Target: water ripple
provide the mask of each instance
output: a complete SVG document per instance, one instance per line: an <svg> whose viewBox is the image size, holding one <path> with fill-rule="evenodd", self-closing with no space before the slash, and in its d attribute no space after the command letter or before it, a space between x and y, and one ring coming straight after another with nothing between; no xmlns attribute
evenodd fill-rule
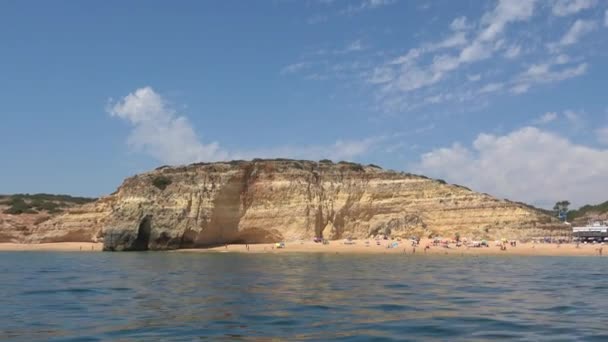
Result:
<svg viewBox="0 0 608 342"><path fill-rule="evenodd" d="M387 255L275 255L132 253L85 254L20 252L16 253L0 253L0 268L3 272L0 288L0 341L106 341L177 340L265 341L270 340L402 341L406 340L455 341L533 340L538 341L608 341L604 320L605 307L608 303L608 287L604 281L608 265L602 258L486 257L447 258L430 256L410 257Z"/></svg>

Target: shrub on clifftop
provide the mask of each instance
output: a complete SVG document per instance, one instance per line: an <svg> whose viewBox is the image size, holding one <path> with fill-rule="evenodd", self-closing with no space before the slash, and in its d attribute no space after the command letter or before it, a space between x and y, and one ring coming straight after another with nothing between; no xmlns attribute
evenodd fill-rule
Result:
<svg viewBox="0 0 608 342"><path fill-rule="evenodd" d="M152 180L152 184L156 187L161 190L163 190L172 183L171 179L169 177L163 176L157 176Z"/></svg>

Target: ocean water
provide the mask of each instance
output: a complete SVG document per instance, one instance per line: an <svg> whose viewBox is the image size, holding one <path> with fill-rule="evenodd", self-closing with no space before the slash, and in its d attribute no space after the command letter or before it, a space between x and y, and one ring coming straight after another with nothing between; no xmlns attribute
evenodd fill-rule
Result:
<svg viewBox="0 0 608 342"><path fill-rule="evenodd" d="M380 255L285 254L273 255L153 253L74 253L0 252L0 341L203 341L207 340L244 341L272 340L357 341L493 341L497 340L548 341L608 341L608 258L563 257L467 257Z"/></svg>

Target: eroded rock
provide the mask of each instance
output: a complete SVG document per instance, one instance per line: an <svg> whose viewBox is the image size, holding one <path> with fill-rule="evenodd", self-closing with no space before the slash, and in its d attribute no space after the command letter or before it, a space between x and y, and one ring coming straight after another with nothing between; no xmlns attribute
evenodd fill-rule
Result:
<svg viewBox="0 0 608 342"><path fill-rule="evenodd" d="M494 198L456 185L450 185L421 176L384 170L377 167L356 164L284 160L256 160L219 163L205 163L176 167L164 167L126 179L116 193L40 224L24 240L31 242L45 242L76 238L87 241L103 238L105 250L134 250L200 247L229 243L253 243L311 239L316 236L332 239L352 238L359 239L384 234L396 237L425 237L433 235L452 237L458 232L462 237L479 238L523 238L567 231L566 227L544 213L524 205Z"/></svg>

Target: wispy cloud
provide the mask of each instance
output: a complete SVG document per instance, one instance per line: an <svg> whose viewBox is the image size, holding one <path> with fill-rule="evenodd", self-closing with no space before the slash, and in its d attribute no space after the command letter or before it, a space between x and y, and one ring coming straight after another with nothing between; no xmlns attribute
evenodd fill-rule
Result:
<svg viewBox="0 0 608 342"><path fill-rule="evenodd" d="M602 127L598 129L595 131L597 138L598 142L605 145L608 145L608 126L604 127Z"/></svg>
<svg viewBox="0 0 608 342"><path fill-rule="evenodd" d="M125 120L133 127L128 139L128 145L133 149L166 164L184 164L194 162L263 157L273 158L278 157L317 159L327 158L339 160L344 159L350 160L369 152L378 146L385 138L381 137L370 137L362 139L338 139L334 143L326 145L279 146L270 148L235 151L228 151L220 146L219 142L203 143L192 125L186 117L177 113L160 94L150 87L144 87L134 91L118 101L110 100L107 111L110 115Z"/></svg>
<svg viewBox="0 0 608 342"><path fill-rule="evenodd" d="M525 71L518 75L514 80L514 84L511 89L512 92L516 94L527 92L532 85L559 82L571 78L580 76L586 73L588 67L588 63L581 63L575 66L563 67L555 70L556 62L546 62L548 63L535 64L531 66Z"/></svg>
<svg viewBox="0 0 608 342"><path fill-rule="evenodd" d="M575 14L583 10L589 9L597 5L597 0L555 0L552 7L552 13L557 16L566 16L570 15Z"/></svg>
<svg viewBox="0 0 608 342"><path fill-rule="evenodd" d="M284 75L286 74L290 74L295 73L310 66L310 62L299 62L297 63L291 64L286 66L281 69L280 73Z"/></svg>
<svg viewBox="0 0 608 342"><path fill-rule="evenodd" d="M574 130L579 130L585 127L585 115L584 111L576 111L568 109L560 113L558 112L547 112L538 118L532 121L532 125L545 125L549 123L554 122L558 120L565 120L569 126L569 130L576 129Z"/></svg>
<svg viewBox="0 0 608 342"><path fill-rule="evenodd" d="M539 117L538 119L534 120L534 124L542 125L547 124L554 121L558 118L558 114L555 112L546 112L546 113Z"/></svg>
<svg viewBox="0 0 608 342"><path fill-rule="evenodd" d="M361 40L358 39L350 43L345 47L343 49L339 49L334 51L335 54L345 54L353 52L361 51L365 49L365 47Z"/></svg>
<svg viewBox="0 0 608 342"><path fill-rule="evenodd" d="M464 31L469 29L472 28L472 25L468 23L467 19L465 16L463 16L456 18L452 21L449 28L455 31Z"/></svg>
<svg viewBox="0 0 608 342"><path fill-rule="evenodd" d="M347 14L352 14L366 10L374 9L393 4L397 1L395 0L364 0L356 5L350 5L341 12Z"/></svg>
<svg viewBox="0 0 608 342"><path fill-rule="evenodd" d="M563 114L565 118L574 129L579 129L577 130L583 129L585 125L584 112L580 111L569 110L565 110Z"/></svg>
<svg viewBox="0 0 608 342"><path fill-rule="evenodd" d="M597 27L596 21L577 19L573 24L567 32L566 32L558 43L550 44L550 47L562 47L578 43L579 40L585 35L594 31Z"/></svg>
<svg viewBox="0 0 608 342"><path fill-rule="evenodd" d="M466 18L460 17L453 20L450 27L454 34L436 43L424 43L419 47L411 49L403 55L375 68L370 74L369 83L381 85L380 92L385 105L392 107L396 104L400 109L410 98L410 94L417 91L434 85L444 80L446 76L465 66L483 61L493 56L496 51L504 48L502 35L508 25L515 22L526 21L530 19L534 12L534 1L520 1L500 0L495 8L483 14L479 22L479 29L473 33L471 39L467 38L470 34L464 30L470 28ZM517 46L511 46L506 53L509 57L513 58L520 54L521 48ZM496 84L480 90L483 94L499 90ZM429 54L434 54L426 64L422 58Z"/></svg>
<svg viewBox="0 0 608 342"><path fill-rule="evenodd" d="M389 112L410 111L425 106L450 102L455 103L474 102L479 106L502 94L522 94L538 86L557 83L586 74L591 66L587 59L588 51L577 51L574 59L566 53L586 36L596 31L600 23L597 18L591 19L578 18L569 24L564 20L555 20L557 29L564 28L564 33L557 41L549 42L555 34L544 34L539 28L543 21L539 16L567 16L598 5L595 1L553 1L547 5L536 0L497 0L494 7L489 8L477 18L458 16L445 23L444 31L436 34L437 39L425 39L397 54L388 50L374 52L370 45L363 45L360 40L340 49L324 48L324 65L302 77L310 78L310 74L323 76L314 79L338 78L332 75L333 64L345 65L344 57L352 59L360 67L349 75L358 82L363 81L372 89L378 109ZM353 53L346 57L346 51L357 52L363 49L366 53ZM356 4L372 4L366 1ZM342 74L344 80L350 76ZM336 62L332 58L343 59ZM483 77L485 83L478 82ZM374 42L368 37L366 41Z"/></svg>
<svg viewBox="0 0 608 342"><path fill-rule="evenodd" d="M481 93L489 93L498 91L503 89L504 88L504 84L502 83L489 83L482 87L479 91Z"/></svg>
<svg viewBox="0 0 608 342"><path fill-rule="evenodd" d="M520 55L521 51L521 47L518 45L513 45L507 49L504 55L506 56L504 57L511 59L516 58Z"/></svg>
<svg viewBox="0 0 608 342"><path fill-rule="evenodd" d="M472 82L476 82L480 80L481 78L481 74L474 74L472 75L467 75L467 77L468 81Z"/></svg>

